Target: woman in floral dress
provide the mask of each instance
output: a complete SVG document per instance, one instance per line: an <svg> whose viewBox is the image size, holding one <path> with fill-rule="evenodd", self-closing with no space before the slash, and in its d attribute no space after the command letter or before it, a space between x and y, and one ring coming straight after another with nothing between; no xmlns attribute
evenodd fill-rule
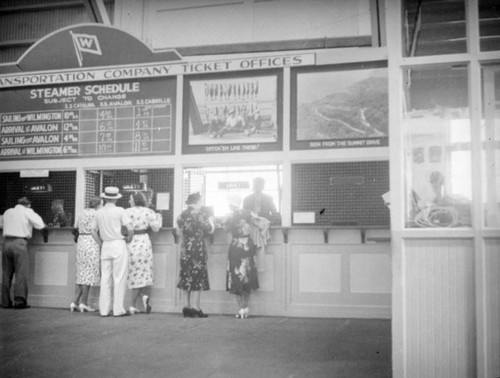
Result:
<svg viewBox="0 0 500 378"><path fill-rule="evenodd" d="M93 312L96 310L88 305L88 297L91 286L99 285L100 279L100 245L101 241L94 239L92 234L96 210L101 206L101 199L98 197L90 199L89 208L84 209L77 221L75 227L78 233L76 259L76 282L75 297L73 301L70 305L70 310L75 312L78 308L82 312Z"/></svg>
<svg viewBox="0 0 500 378"><path fill-rule="evenodd" d="M240 210L235 204L230 204L232 212L225 223L226 227L233 237L229 249L228 256L227 271L226 290L236 295L239 311L235 317L243 319L248 318L249 312L248 304L251 291L259 288L257 271L255 262L256 252L256 247L250 236L251 230L251 213L244 210Z"/></svg>
<svg viewBox="0 0 500 378"><path fill-rule="evenodd" d="M131 220L134 233L132 241L128 244L129 256L128 279L128 286L132 291L132 297L131 306L129 310L132 315L141 311L136 306L137 300L141 297L145 313L151 313L150 297L145 290L154 284L153 257L152 244L147 230L150 229L154 232L158 232L162 224L161 216L146 206L147 202L146 197L140 191L130 195L129 203L131 207L125 210Z"/></svg>
<svg viewBox="0 0 500 378"><path fill-rule="evenodd" d="M209 290L209 284L207 266L207 251L205 241L206 236L214 231L214 222L212 217L205 213L202 209L201 195L199 193L189 194L186 203L189 207L181 213L177 220L178 225L182 233L182 239L180 262L180 272L179 281L177 287L185 292L186 305L183 309L183 313L184 317L207 317L200 308L200 303L201 291ZM192 305L191 298L191 292L194 292L194 305Z"/></svg>

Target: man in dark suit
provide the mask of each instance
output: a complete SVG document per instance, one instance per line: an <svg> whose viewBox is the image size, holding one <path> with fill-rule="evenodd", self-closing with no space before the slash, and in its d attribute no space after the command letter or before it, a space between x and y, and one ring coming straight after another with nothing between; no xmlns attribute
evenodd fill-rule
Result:
<svg viewBox="0 0 500 378"><path fill-rule="evenodd" d="M253 180L253 189L254 193L245 198L243 204L243 209L253 213L251 224L251 231L250 235L256 247L256 264L259 272L263 272L265 269L265 249L270 236L269 228L272 223L276 224L280 224L281 220L280 214L278 212L271 196L264 194L263 191L265 184L265 179L258 177Z"/></svg>

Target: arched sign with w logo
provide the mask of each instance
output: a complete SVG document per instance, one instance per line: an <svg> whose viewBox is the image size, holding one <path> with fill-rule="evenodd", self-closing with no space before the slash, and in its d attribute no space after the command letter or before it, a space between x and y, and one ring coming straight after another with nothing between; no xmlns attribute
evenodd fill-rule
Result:
<svg viewBox="0 0 500 378"><path fill-rule="evenodd" d="M115 27L99 24L80 24L66 27L50 34L38 41L26 51L16 63L8 67L0 66L0 72L14 72L47 71L128 65L134 65L158 62L177 62L182 61L182 57L174 50L168 50L156 52L151 49L139 39Z"/></svg>
<svg viewBox="0 0 500 378"><path fill-rule="evenodd" d="M70 31L78 60L80 68L82 67L83 61L83 57L82 53L89 53L98 55L102 55L102 53L97 36L96 35L82 34L73 33L73 31Z"/></svg>

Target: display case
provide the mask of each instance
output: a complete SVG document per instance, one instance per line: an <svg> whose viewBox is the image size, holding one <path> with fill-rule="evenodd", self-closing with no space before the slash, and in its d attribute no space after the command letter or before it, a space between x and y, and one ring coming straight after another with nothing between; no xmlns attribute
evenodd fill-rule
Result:
<svg viewBox="0 0 500 378"><path fill-rule="evenodd" d="M406 227L423 227L421 228L471 226L471 204L472 198L471 175L471 136L468 97L468 71L466 66L455 65L438 67L407 69L402 72L406 78L403 130L405 135Z"/></svg>

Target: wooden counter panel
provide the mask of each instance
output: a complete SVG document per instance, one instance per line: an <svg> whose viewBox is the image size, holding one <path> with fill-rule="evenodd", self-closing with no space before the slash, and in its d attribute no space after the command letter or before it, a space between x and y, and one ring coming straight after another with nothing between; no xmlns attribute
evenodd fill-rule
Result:
<svg viewBox="0 0 500 378"><path fill-rule="evenodd" d="M389 318L391 310L391 265L389 236L385 231L367 230L366 238L375 238L378 242L368 241L362 243L360 230L323 229L300 228L271 228L271 238L265 250L263 268L259 273L260 290L253 293L250 300L253 313L259 315L330 317L374 317ZM40 233L36 231L30 243L30 303L36 306L60 307L67 308L74 294L76 247L70 229L53 229L50 233L48 243L44 243ZM151 290L151 301L155 312L181 312L184 303L181 291L176 288L178 282L180 247L171 229L163 229L152 235L154 262L155 285ZM236 298L225 290L227 255L231 238L225 230L218 229L212 238L207 239L209 278L212 290L202 293L202 307L208 314L233 314L236 309ZM93 307L98 305L99 287L93 287L88 301ZM129 306L130 292L125 306Z"/></svg>

